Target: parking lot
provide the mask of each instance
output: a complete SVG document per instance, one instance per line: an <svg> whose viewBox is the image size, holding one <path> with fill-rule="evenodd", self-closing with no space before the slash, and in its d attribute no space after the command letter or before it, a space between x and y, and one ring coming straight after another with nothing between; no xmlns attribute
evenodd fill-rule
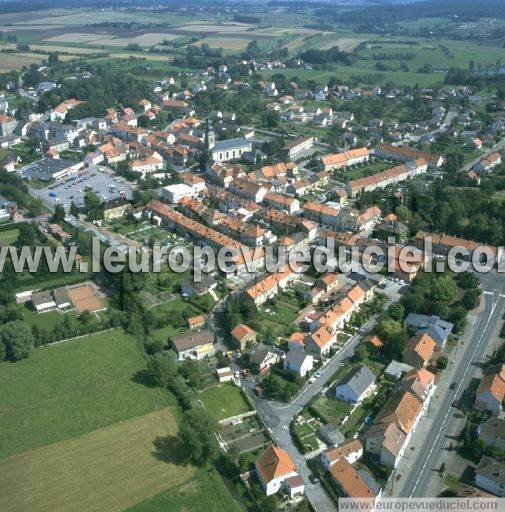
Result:
<svg viewBox="0 0 505 512"><path fill-rule="evenodd" d="M46 204L50 204L54 207L55 204L61 204L68 210L72 201L79 207L84 207L84 196L86 192L92 191L98 195L102 201L118 197L123 194L127 199L132 199L132 189L129 183L123 178L116 175L111 169L104 167L92 166L72 175L57 181L46 187L38 190L38 194Z"/></svg>

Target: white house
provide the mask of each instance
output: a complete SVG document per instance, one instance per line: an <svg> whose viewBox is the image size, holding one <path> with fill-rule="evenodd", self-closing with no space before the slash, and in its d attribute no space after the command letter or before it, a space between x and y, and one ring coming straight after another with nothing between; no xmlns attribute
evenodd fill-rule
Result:
<svg viewBox="0 0 505 512"><path fill-rule="evenodd" d="M344 458L351 464L355 463L363 454L363 447L361 442L357 439L348 439L339 445L331 447L323 451L320 456L322 465L323 465L327 471L332 465L342 458Z"/></svg>
<svg viewBox="0 0 505 512"><path fill-rule="evenodd" d="M308 372L312 370L313 366L313 356L305 353L304 351L298 350L293 350L288 352L284 360L283 365L284 370L296 373L300 376L305 377Z"/></svg>
<svg viewBox="0 0 505 512"><path fill-rule="evenodd" d="M487 369L476 392L475 405L475 409L482 411L489 411L497 415L501 411L503 401L505 397L505 365L496 365Z"/></svg>
<svg viewBox="0 0 505 512"><path fill-rule="evenodd" d="M283 488L287 488L287 479L294 477L298 477L297 469L294 463L288 453L280 448L273 445L270 445L255 463L256 472L261 485L267 496L273 495Z"/></svg>
<svg viewBox="0 0 505 512"><path fill-rule="evenodd" d="M337 398L347 403L358 404L370 393L373 388L376 376L368 367L363 365L355 367L348 371L338 382L335 388L335 394Z"/></svg>
<svg viewBox="0 0 505 512"><path fill-rule="evenodd" d="M219 381L221 383L233 381L233 373L230 367L223 367L225 368L220 368L216 369L216 374Z"/></svg>

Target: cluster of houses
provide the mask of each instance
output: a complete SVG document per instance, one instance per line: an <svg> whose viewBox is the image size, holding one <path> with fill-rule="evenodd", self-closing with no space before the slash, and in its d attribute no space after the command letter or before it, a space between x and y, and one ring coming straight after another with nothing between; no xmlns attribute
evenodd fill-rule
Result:
<svg viewBox="0 0 505 512"><path fill-rule="evenodd" d="M427 333L412 336L403 354L403 363L398 363L399 369L391 377L395 383L387 400L367 429L362 439L349 439L328 448L321 452L320 457L321 464L328 472L333 482L343 496L351 498L368 498L373 503L381 498L382 489L360 461L365 451L380 464L392 468L396 467L435 391L435 375L426 369L436 349L436 343ZM373 395L376 389L377 375L365 365L355 365L344 374L336 383L333 389L335 398L358 408L364 399ZM376 335L368 339L375 349L380 350L384 344Z"/></svg>
<svg viewBox="0 0 505 512"><path fill-rule="evenodd" d="M474 406L476 410L488 413L490 416L477 427L477 438L487 447L496 448L500 450L505 450L505 440L504 436L505 420L502 416L503 402L505 398L505 365L497 364L486 368L476 392ZM478 487L498 497L505 497L505 464L490 456L483 456L475 470L475 482Z"/></svg>

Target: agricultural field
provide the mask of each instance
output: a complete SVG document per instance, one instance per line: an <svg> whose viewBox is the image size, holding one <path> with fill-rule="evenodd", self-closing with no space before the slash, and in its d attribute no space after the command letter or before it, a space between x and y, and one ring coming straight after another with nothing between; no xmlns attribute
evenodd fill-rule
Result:
<svg viewBox="0 0 505 512"><path fill-rule="evenodd" d="M0 53L0 74L12 70L21 70L24 66L28 67L32 64L41 64L48 56L34 53L19 52L17 53ZM67 55L62 55L59 60L66 61L74 59L75 57Z"/></svg>
<svg viewBox="0 0 505 512"><path fill-rule="evenodd" d="M50 52L59 52L66 53L79 56L83 56L100 53L100 51L92 48L83 48L70 46L46 44L35 44L30 46L31 50L35 52L39 51Z"/></svg>
<svg viewBox="0 0 505 512"><path fill-rule="evenodd" d="M57 9L45 10L40 12L20 13L2 15L2 23L9 23L8 27L19 25L29 27L67 27L105 23L133 22L148 24L167 24L174 25L194 20L195 16L179 15L164 13L134 10L130 11L123 10L83 8L84 9Z"/></svg>
<svg viewBox="0 0 505 512"><path fill-rule="evenodd" d="M35 512L102 511L139 510L163 510L168 500L179 507L170 510L199 510L196 504L205 499L205 510L239 511L238 506L215 470L199 470L187 463L177 439L179 412L175 401L154 387L145 370L145 361L133 338L117 330L36 350L29 358L18 363L0 363L0 386L4 392L0 398L0 509L6 511L31 510Z"/></svg>
<svg viewBox="0 0 505 512"><path fill-rule="evenodd" d="M320 43L314 46L322 50L325 50L337 46L341 50L347 52L352 52L363 42L367 40L364 38L360 38L346 37L336 36L330 33L331 34L325 34Z"/></svg>
<svg viewBox="0 0 505 512"><path fill-rule="evenodd" d="M15 364L0 363L0 387L4 391L0 397L0 421L2 433L0 441L0 457L6 457L78 436L103 427L167 407L167 398L156 388L150 387L145 375L145 362L133 338L117 330L37 349L30 357Z"/></svg>
<svg viewBox="0 0 505 512"><path fill-rule="evenodd" d="M373 68L376 62L373 58L374 54L385 54L394 55L400 53L412 53L416 56L410 60L404 60L413 72L425 64L430 64L434 68L447 69L451 67L467 68L471 60L484 66L493 66L499 58L503 58L503 49L475 44L471 42L461 41L444 41L436 42L432 41L414 40L418 45L409 45L392 42L385 44L380 43L372 45L358 52L359 56L370 60L357 63L359 67L364 66ZM400 66L402 59L381 60L385 65Z"/></svg>
<svg viewBox="0 0 505 512"><path fill-rule="evenodd" d="M198 397L213 418L217 421L248 412L250 408L241 393L240 389L232 384L228 383L223 385L217 386L207 389L200 393Z"/></svg>
<svg viewBox="0 0 505 512"><path fill-rule="evenodd" d="M85 33L67 33L50 37L43 41L47 43L69 43L76 44L83 43L89 46L100 47L125 47L129 44L138 44L142 47L149 47L158 44L164 40L169 40L178 39L177 35L155 32L151 32L132 37L117 37L113 34Z"/></svg>
<svg viewBox="0 0 505 512"><path fill-rule="evenodd" d="M191 479L195 471L192 466L180 463L181 457L174 436L178 430L176 421L168 409L163 409L100 429L87 434L0 460L0 510L28 510L46 512L86 510L88 512L119 511L148 499L171 487L179 486Z"/></svg>

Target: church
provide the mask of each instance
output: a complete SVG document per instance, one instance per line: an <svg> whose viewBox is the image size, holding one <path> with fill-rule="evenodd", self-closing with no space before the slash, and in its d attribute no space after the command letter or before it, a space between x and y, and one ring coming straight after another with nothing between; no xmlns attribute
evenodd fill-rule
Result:
<svg viewBox="0 0 505 512"><path fill-rule="evenodd" d="M228 139L216 142L215 139L215 134L211 126L208 124L206 136L206 140L209 153L212 160L216 162L222 162L231 160L241 158L243 154L252 151L252 141L249 140L243 137Z"/></svg>

